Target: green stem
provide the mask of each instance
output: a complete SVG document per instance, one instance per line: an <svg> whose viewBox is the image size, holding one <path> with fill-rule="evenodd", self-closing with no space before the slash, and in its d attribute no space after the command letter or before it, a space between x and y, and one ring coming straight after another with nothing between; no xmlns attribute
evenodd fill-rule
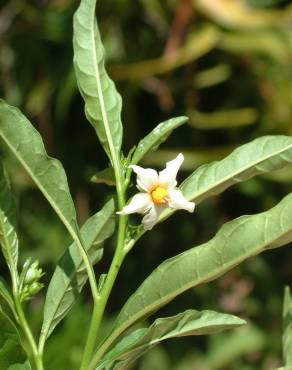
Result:
<svg viewBox="0 0 292 370"><path fill-rule="evenodd" d="M17 321L23 332L27 340L29 347L29 354L35 366L35 370L44 370L43 365L42 356L39 354L36 343L29 326L24 313L19 297L19 277L16 265L15 265L12 257L10 255L10 261L9 265L10 267L10 274L12 283L12 287L14 306L13 312Z"/></svg>
<svg viewBox="0 0 292 370"><path fill-rule="evenodd" d="M112 333L102 344L95 353L92 359L89 367L88 370L93 370L96 365L102 358L108 349L117 338L120 334L121 335L124 330L124 329L121 331L117 330ZM123 250L126 256L129 252L134 246L139 239L143 236L146 231L143 229L133 238L131 239L124 245Z"/></svg>
<svg viewBox="0 0 292 370"><path fill-rule="evenodd" d="M85 348L80 370L86 370L89 363L96 344L96 340L100 327L107 302L121 265L126 254L123 249L125 232L126 220L126 216L121 216L121 219L119 229L118 241L117 245L116 252L113 259L98 301L98 303L94 310L90 326L89 334Z"/></svg>
<svg viewBox="0 0 292 370"><path fill-rule="evenodd" d="M119 219L118 235L117 240L117 245L113 259L104 284L97 298L94 302L93 314L92 316L88 335L81 363L80 370L86 370L90 362L96 343L97 336L99 331L105 308L110 294L116 278L126 253L124 249L125 238L126 234L127 218L126 216L120 216ZM116 156L113 156L113 164L115 172L117 187L118 205L119 209L123 208L125 204L125 188L123 176L122 176L120 164L117 160Z"/></svg>
<svg viewBox="0 0 292 370"><path fill-rule="evenodd" d="M42 358L42 356L38 351L36 343L29 326L24 313L21 303L17 294L15 296L14 294L15 308L18 316L19 322L20 325L27 340L29 346L30 352L30 356L34 362L35 370L44 370Z"/></svg>
<svg viewBox="0 0 292 370"><path fill-rule="evenodd" d="M96 340L106 305L114 283L124 258L126 254L123 249L125 233L126 225L126 217L121 215L120 220L118 238L117 246L115 254L113 259L101 293L94 308L88 336L81 365L80 370L86 370L89 363L96 344Z"/></svg>

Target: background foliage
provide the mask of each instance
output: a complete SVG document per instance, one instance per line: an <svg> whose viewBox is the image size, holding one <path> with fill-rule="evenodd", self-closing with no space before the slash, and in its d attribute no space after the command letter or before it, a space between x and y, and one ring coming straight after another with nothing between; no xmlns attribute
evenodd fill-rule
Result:
<svg viewBox="0 0 292 370"><path fill-rule="evenodd" d="M291 134L292 108L292 7L287 0L135 0L99 1L97 14L107 54L109 72L123 98L124 149L128 150L159 122L173 116L188 115L190 122L179 128L159 150L145 159L144 164L159 168L181 150L185 155L183 178L202 163L222 158L235 147L263 134ZM10 104L19 106L34 123L44 139L47 151L64 163L81 224L91 214L101 208L108 190L104 184L97 186L89 181L93 173L106 167L107 160L96 140L95 133L84 117L82 100L78 93L72 65L72 16L79 3L75 0L10 0L2 3L0 17L0 66L1 74L0 93ZM182 296L163 310L164 316L174 314L189 307L225 311L247 318L251 324L246 328L201 339L189 338L171 341L156 348L143 358L137 366L141 370L214 370L229 369L248 370L277 368L281 363L281 316L284 285L292 285L292 253L287 247L251 259L218 280ZM111 324L117 310L140 283L162 260L209 239L223 222L241 215L263 211L274 205L291 190L292 175L289 167L283 171L248 181L200 204L194 215L176 214L143 238L128 257L112 295L106 325ZM29 179L15 163L11 163L13 184L20 218L20 258L31 256L39 258L46 273L42 281L49 281L55 263L62 254L69 239L66 231ZM73 368L80 359L83 327L88 324L89 299L81 299L48 343L46 363L49 369ZM31 304L31 322L38 327L43 298L41 293ZM104 258L99 265L99 269L106 269L113 248L108 242ZM1 259L1 274L5 268Z"/></svg>

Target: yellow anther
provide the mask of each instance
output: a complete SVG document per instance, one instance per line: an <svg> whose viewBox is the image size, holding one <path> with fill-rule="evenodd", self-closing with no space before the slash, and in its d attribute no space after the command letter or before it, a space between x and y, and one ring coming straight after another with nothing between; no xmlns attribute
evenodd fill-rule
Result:
<svg viewBox="0 0 292 370"><path fill-rule="evenodd" d="M151 196L154 203L159 204L164 204L168 202L168 191L164 187L158 186L151 191Z"/></svg>

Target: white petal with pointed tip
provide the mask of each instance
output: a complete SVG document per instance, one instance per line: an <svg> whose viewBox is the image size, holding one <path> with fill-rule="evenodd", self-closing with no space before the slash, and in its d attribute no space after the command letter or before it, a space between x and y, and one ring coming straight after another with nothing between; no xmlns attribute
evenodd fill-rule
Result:
<svg viewBox="0 0 292 370"><path fill-rule="evenodd" d="M169 188L174 188L177 184L176 177L179 169L184 159L184 156L180 153L175 159L166 163L166 168L163 170L159 172L159 183L163 185L165 185Z"/></svg>
<svg viewBox="0 0 292 370"><path fill-rule="evenodd" d="M138 193L131 199L130 203L123 208L120 212L116 212L119 214L124 215L135 213L140 213L142 214L146 212L152 204L153 203L151 197L148 193Z"/></svg>
<svg viewBox="0 0 292 370"><path fill-rule="evenodd" d="M166 207L162 205L155 205L153 202L151 206L149 209L149 210L145 216L143 217L142 222L144 226L145 230L151 230L153 227L157 222L159 217L162 212Z"/></svg>
<svg viewBox="0 0 292 370"><path fill-rule="evenodd" d="M158 184L158 172L152 169L145 169L141 167L136 165L131 165L133 166L130 166L137 175L137 184L140 189L145 191L147 192L151 191L153 187Z"/></svg>
<svg viewBox="0 0 292 370"><path fill-rule="evenodd" d="M195 203L193 202L188 201L183 195L181 191L177 189L172 189L170 190L169 191L170 200L169 203L169 207L176 209L182 209L186 210L190 212L193 212L195 208Z"/></svg>

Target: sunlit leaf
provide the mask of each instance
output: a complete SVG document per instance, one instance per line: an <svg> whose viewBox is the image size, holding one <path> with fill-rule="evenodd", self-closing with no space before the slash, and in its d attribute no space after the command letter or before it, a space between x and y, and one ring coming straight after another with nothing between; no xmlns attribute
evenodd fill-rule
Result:
<svg viewBox="0 0 292 370"><path fill-rule="evenodd" d="M291 292L288 286L285 290L284 302L283 315L284 324L283 345L283 355L284 359L285 367L292 367L292 301Z"/></svg>
<svg viewBox="0 0 292 370"><path fill-rule="evenodd" d="M69 189L65 172L60 162L48 156L45 150L40 134L17 108L10 106L5 101L0 101L0 137L2 141L8 148L12 154L20 163L24 168L51 205L72 236L74 240L79 239L79 230L76 219L76 213Z"/></svg>
<svg viewBox="0 0 292 370"><path fill-rule="evenodd" d="M76 298L79 294L87 280L87 276L84 264L79 252L77 245L73 242L61 258L57 266L50 283L48 289L45 302L43 323L40 340L43 346L45 341L60 321L64 318L71 308ZM114 230L114 203L111 199L98 213L88 219L81 229L81 234L83 238L85 247L93 264L97 262L102 258L103 250L100 246L102 242L111 236Z"/></svg>
<svg viewBox="0 0 292 370"><path fill-rule="evenodd" d="M136 322L150 315L187 290L196 286L210 281L220 276L245 260L267 249L281 246L292 240L292 221L291 217L292 207L292 193L272 209L259 214L241 217L225 224L210 241L163 262L142 284L124 305L119 315L113 332L100 349L100 353L117 337Z"/></svg>
<svg viewBox="0 0 292 370"><path fill-rule="evenodd" d="M11 193L10 188L8 181L7 175L1 162L0 163L0 242L2 249L3 254L6 260L7 264L12 272L17 270L18 256L18 240L16 232L16 218L14 201ZM2 122L0 116L0 123Z"/></svg>
<svg viewBox="0 0 292 370"><path fill-rule="evenodd" d="M139 142L131 160L131 164L137 164L145 155L151 151L155 151L159 146L162 143L166 140L173 130L185 123L189 119L186 117L179 117L173 118L168 120L161 123L144 138Z"/></svg>
<svg viewBox="0 0 292 370"><path fill-rule="evenodd" d="M280 136L266 136L259 138L236 149L223 160L209 163L200 167L181 184L180 188L187 199L193 200L198 204L208 197L216 195L222 192L229 187L235 184L249 179L255 176L267 173L281 168L292 162L292 137L278 135ZM170 210L166 210L162 215L162 219L167 217L174 211Z"/></svg>
<svg viewBox="0 0 292 370"><path fill-rule="evenodd" d="M101 142L110 158L112 153L119 158L122 140L121 107L121 97L117 92L113 82L107 74L104 66L105 58L104 51L95 17L96 0L82 0L78 9L74 17L74 35L73 39L74 55L74 63L78 86L85 102L85 112L88 120L94 127Z"/></svg>
<svg viewBox="0 0 292 370"><path fill-rule="evenodd" d="M189 310L175 316L157 319L149 328L138 329L125 337L119 342L115 346L110 352L108 352L99 366L97 366L96 370L102 369L106 366L116 364L115 369L119 369L118 362L123 362L131 363L147 351L162 341L173 338L187 336L205 335L217 333L229 329L235 328L244 324L245 321L235 316L226 314L219 313L212 311L203 311Z"/></svg>
<svg viewBox="0 0 292 370"><path fill-rule="evenodd" d="M20 344L20 336L15 326L9 318L4 312L0 311L0 329L1 327L0 334L0 370L11 370L10 365L24 363L25 359L25 354Z"/></svg>

